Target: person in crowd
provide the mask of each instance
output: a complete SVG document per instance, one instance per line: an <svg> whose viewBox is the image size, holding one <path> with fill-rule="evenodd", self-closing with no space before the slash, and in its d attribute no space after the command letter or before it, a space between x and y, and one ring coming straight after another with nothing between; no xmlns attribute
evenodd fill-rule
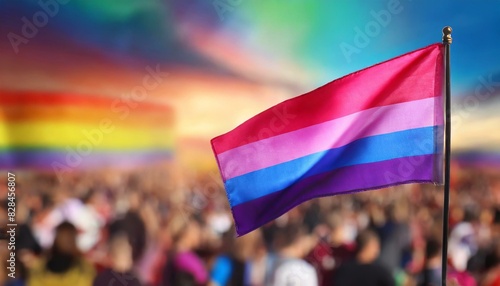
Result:
<svg viewBox="0 0 500 286"><path fill-rule="evenodd" d="M464 214L463 221L459 223L455 226L450 234L449 242L448 255L451 264L448 273L448 278L455 280L462 286L475 286L476 284L475 280L471 274L467 270L467 264L471 258L473 258L478 250L477 237L477 218L475 210L470 208L466 208Z"/></svg>
<svg viewBox="0 0 500 286"><path fill-rule="evenodd" d="M93 283L93 286L107 286L116 284L117 285L123 284L129 286L140 286L142 285L132 270L133 266L132 252L132 248L129 242L128 237L125 233L117 233L109 240L109 268L98 274Z"/></svg>
<svg viewBox="0 0 500 286"><path fill-rule="evenodd" d="M500 285L500 243L497 242L495 245L484 259L489 264L485 270L485 273L483 273L482 278L481 285L488 286L493 286ZM497 236L496 240L500 239Z"/></svg>
<svg viewBox="0 0 500 286"><path fill-rule="evenodd" d="M351 286L357 286L361 285L366 286L392 286L396 284L390 272L384 265L377 261L380 253L380 242L376 233L370 230L362 230L356 238L356 253L355 258L341 265L334 275L334 285Z"/></svg>
<svg viewBox="0 0 500 286"><path fill-rule="evenodd" d="M400 203L396 205L390 205L385 208L384 221L375 227L381 241L381 246L380 261L390 269L396 271L403 268L403 257L405 252L409 247L411 239L410 235L411 235L410 229L408 223L408 205Z"/></svg>
<svg viewBox="0 0 500 286"><path fill-rule="evenodd" d="M208 281L209 275L205 264L195 252L201 242L200 238L202 234L200 224L197 220L192 217L186 217L182 214L175 214L168 223L174 245L172 250L168 254L167 260L163 274L162 286L192 286L205 285Z"/></svg>
<svg viewBox="0 0 500 286"><path fill-rule="evenodd" d="M333 285L333 276L336 269L344 262L350 259L354 256L354 245L346 241L343 222L341 217L335 210L329 214L325 220L327 231L325 237L320 237L319 241L306 258L307 261L313 265L318 272L318 277L321 285L328 286Z"/></svg>
<svg viewBox="0 0 500 286"><path fill-rule="evenodd" d="M210 271L210 286L229 286L244 285L246 268L246 261L249 260L252 254L251 251L251 241L245 236L236 239L234 236L234 228L224 233L220 242L222 244L222 248L226 248L227 250L216 256Z"/></svg>
<svg viewBox="0 0 500 286"><path fill-rule="evenodd" d="M266 281L266 277L269 277L270 273L269 269L271 264L275 261L276 255L270 252L266 246L261 229L258 229L238 239L239 244L245 244L251 253L250 257L246 261L244 285L260 286L264 286Z"/></svg>
<svg viewBox="0 0 500 286"><path fill-rule="evenodd" d="M74 225L68 222L63 222L56 227L54 243L52 247L44 258L39 261L30 269L27 286L43 286L47 285L56 286L91 286L95 276L95 271L91 264L85 260L77 247L77 230Z"/></svg>
<svg viewBox="0 0 500 286"><path fill-rule="evenodd" d="M429 238L426 240L425 253L425 258L424 267L421 273L417 277L417 286L438 286L442 284L441 275L441 245L439 240L433 238Z"/></svg>
<svg viewBox="0 0 500 286"><path fill-rule="evenodd" d="M455 225L450 234L449 241L449 254L452 265L456 271L461 272L466 270L467 263L471 257L473 257L478 249L476 228L477 224L477 219L475 210L467 207L464 211L463 221Z"/></svg>
<svg viewBox="0 0 500 286"><path fill-rule="evenodd" d="M489 286L495 286L500 285L500 267L496 267L496 268L489 271L486 275L483 280L483 283L480 285Z"/></svg>
<svg viewBox="0 0 500 286"><path fill-rule="evenodd" d="M139 211L141 207L141 197L140 193L136 191L132 191L129 195L128 200L128 209L124 215L116 220L110 225L109 230L110 234L113 235L124 231L127 234L132 247L133 255L133 259L136 263L142 256L144 252L146 247L147 237L146 227L144 221L140 215Z"/></svg>
<svg viewBox="0 0 500 286"><path fill-rule="evenodd" d="M319 285L316 271L313 266L303 259L311 250L315 243L306 233L304 226L300 224L295 223L284 226L277 232L276 245L277 254L274 260L270 262L269 275L267 275L265 285L283 285L296 286L307 285L314 286Z"/></svg>

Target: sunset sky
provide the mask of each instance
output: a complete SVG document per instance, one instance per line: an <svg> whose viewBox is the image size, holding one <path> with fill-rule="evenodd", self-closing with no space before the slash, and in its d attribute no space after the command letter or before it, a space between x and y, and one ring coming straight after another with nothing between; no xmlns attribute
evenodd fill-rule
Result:
<svg viewBox="0 0 500 286"><path fill-rule="evenodd" d="M209 144L210 138L228 131L255 114L285 99L298 95L346 74L441 40L441 29L447 25L453 26L452 63L452 81L454 128L453 146L455 151L482 151L500 153L499 113L500 103L500 1L377 1L345 0L341 1L303 0L286 1L242 0L195 1L191 0L153 1L128 0L88 1L83 0L47 1L43 8L37 1L20 1L0 1L0 94L22 91L71 94L78 96L115 99L131 93L153 69L161 78L159 85L149 91L143 102L163 109L168 119L164 126L146 123L138 128L153 135L162 130L171 135L165 148L192 164L209 165L214 163ZM0 139L11 125L5 106L0 106ZM132 109L129 120L147 121L150 115ZM123 134L131 134L129 140L135 141L130 124L124 122ZM100 109L94 116L111 116L113 110ZM4 134L4 153L12 147ZM64 137L60 130L54 130L51 136ZM35 145L37 137L28 135ZM31 31L26 21L37 30Z"/></svg>

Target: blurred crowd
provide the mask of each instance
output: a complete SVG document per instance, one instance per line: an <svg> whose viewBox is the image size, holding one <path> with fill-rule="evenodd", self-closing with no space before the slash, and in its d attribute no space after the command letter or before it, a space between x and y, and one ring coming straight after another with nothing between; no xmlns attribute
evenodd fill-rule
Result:
<svg viewBox="0 0 500 286"><path fill-rule="evenodd" d="M57 286L119 285L170 286L208 285L212 286L241 285L382 285L441 285L442 217L443 202L442 187L430 185L406 185L375 191L317 199L300 205L281 217L257 230L241 237L236 237L230 210L218 174L214 172L186 173L173 172L167 168L153 168L140 171L115 172L107 171L67 174L62 179L52 174L20 173L16 175L16 196L15 269L10 269L8 240L0 240L0 285ZM461 172L460 178L453 180L450 206L448 268L448 285L500 285L500 176L494 172L484 172L473 169ZM0 227L7 226L7 193L1 190ZM6 276L15 270L15 279ZM2 177L0 184L7 185L6 179Z"/></svg>

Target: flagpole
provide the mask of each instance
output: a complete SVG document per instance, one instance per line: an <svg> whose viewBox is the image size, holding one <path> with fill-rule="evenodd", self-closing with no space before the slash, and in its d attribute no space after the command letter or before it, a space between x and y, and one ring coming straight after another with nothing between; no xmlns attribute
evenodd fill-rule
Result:
<svg viewBox="0 0 500 286"><path fill-rule="evenodd" d="M450 78L450 45L452 42L451 32L452 34L452 28L448 26L443 28L443 39L442 39L445 50L445 124L445 148L444 188L444 198L443 221L443 228L442 239L443 243L442 256L442 286L446 285L447 262L448 250L448 235L449 213L450 182L450 171L451 139L451 101Z"/></svg>

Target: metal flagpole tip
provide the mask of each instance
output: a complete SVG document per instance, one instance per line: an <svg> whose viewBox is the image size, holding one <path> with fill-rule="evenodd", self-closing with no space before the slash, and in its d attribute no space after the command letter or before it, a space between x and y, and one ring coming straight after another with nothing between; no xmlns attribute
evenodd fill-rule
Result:
<svg viewBox="0 0 500 286"><path fill-rule="evenodd" d="M452 28L449 26L447 26L442 29L443 34L443 43L446 44L451 44L452 42L452 36L451 38Z"/></svg>

